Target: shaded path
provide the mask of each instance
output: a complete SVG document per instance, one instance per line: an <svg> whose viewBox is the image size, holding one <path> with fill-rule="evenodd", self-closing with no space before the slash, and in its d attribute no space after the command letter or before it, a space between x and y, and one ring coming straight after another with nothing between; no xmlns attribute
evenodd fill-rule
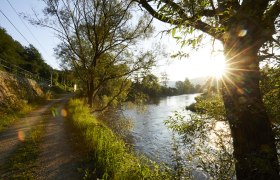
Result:
<svg viewBox="0 0 280 180"><path fill-rule="evenodd" d="M62 117L67 115L66 111L63 108L63 103L60 103L57 108L53 109L52 112L53 116L48 119L46 123L46 128L45 133L43 136L42 143L40 149L41 153L38 160L39 164L39 167L36 173L36 179L78 179L82 179L82 177L78 171L78 169L80 166L80 155L78 151L76 151L71 140L74 133L67 131L67 127L65 123L65 119Z"/></svg>
<svg viewBox="0 0 280 180"><path fill-rule="evenodd" d="M43 117L44 116L48 114L48 110L53 103L61 101L61 99L55 99L57 100L52 100L47 104L40 108L28 114L24 117L19 119L16 123L4 131L0 134L0 174L2 174L1 171L2 168L9 158L17 148L18 146L32 127L39 123L40 121Z"/></svg>

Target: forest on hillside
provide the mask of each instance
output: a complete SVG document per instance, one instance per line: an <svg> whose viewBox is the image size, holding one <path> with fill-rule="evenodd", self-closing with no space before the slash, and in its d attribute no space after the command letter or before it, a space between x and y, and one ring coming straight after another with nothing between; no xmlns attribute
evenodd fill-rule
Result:
<svg viewBox="0 0 280 180"><path fill-rule="evenodd" d="M47 64L43 59L39 51L31 44L30 45L26 47L21 45L18 41L14 40L6 31L4 28L0 28L0 59L6 61L12 65L16 65L21 67L22 68L35 74L39 74L42 77L48 79L50 78L51 72L53 70L52 67Z"/></svg>
<svg viewBox="0 0 280 180"><path fill-rule="evenodd" d="M0 27L0 70L9 71L13 73L19 69L17 68L23 69L31 73L35 76L39 76L42 79L50 84L51 78L53 85L64 85L73 86L73 80L72 73L70 72L54 69L46 63L38 49L31 44L27 46L22 46L19 42L15 40L8 34L4 28Z"/></svg>

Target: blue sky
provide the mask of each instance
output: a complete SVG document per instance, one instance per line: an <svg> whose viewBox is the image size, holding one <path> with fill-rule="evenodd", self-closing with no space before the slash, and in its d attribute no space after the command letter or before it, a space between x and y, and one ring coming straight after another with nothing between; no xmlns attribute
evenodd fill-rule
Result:
<svg viewBox="0 0 280 180"><path fill-rule="evenodd" d="M54 68L59 69L59 61L55 58L53 50L60 41L55 37L54 32L46 28L36 27L30 24L25 20L23 20L30 30L33 33L31 34L14 11L8 2L13 6L18 13L23 13L31 15L33 14L32 9L34 9L37 13L41 13L44 7L44 3L38 0L0 0L0 10L5 14L21 33L18 33L15 29L4 16L0 12L0 26L6 29L9 35L11 35L15 40L19 41L22 45L26 46L30 43L34 45L39 51L42 55L46 63L50 65ZM163 72L167 72L169 80L174 81L183 80L187 77L191 79L194 78L211 74L216 70L213 66L213 60L210 56L211 47L207 46L197 52L193 52L189 59L174 59L170 58L170 55L173 54L181 48L170 35L165 35L160 38L160 36L156 36L156 32L154 36L151 41L150 39L147 44L160 43L165 49L167 55L163 57L159 57L157 66L153 69L153 73L159 76ZM157 31L170 28L169 25L162 23L158 21L154 21L154 26L156 26ZM21 34L24 36L23 38Z"/></svg>

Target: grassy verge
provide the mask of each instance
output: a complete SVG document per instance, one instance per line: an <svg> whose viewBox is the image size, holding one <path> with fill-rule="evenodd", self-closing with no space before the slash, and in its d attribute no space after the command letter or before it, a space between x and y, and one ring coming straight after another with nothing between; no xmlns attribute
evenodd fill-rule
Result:
<svg viewBox="0 0 280 180"><path fill-rule="evenodd" d="M26 103L28 102L24 100L17 100L16 102L12 102L15 103L9 107L0 107L0 133L5 130L5 129L11 125L17 120L35 109L39 106L44 104L54 96L59 96L49 91L45 93L43 97L38 97L37 99L30 103Z"/></svg>
<svg viewBox="0 0 280 180"><path fill-rule="evenodd" d="M138 156L128 148L124 142L120 139L106 126L93 117L90 112L89 109L82 101L76 99L74 100L70 100L68 104L68 110L70 114L70 118L73 124L79 131L82 135L82 137L87 146L90 151L90 155L93 160L94 166L93 172L87 172L86 177L90 173L94 178L111 179L169 179L171 178L169 173L161 168L155 163L142 156Z"/></svg>
<svg viewBox="0 0 280 180"><path fill-rule="evenodd" d="M3 110L3 108L0 112L1 121L0 122L0 132L4 131L6 127L10 126L12 124L18 119L24 115L32 111L37 106L33 104L32 105L23 103L20 108L13 110L15 109L9 109Z"/></svg>
<svg viewBox="0 0 280 180"><path fill-rule="evenodd" d="M44 125L42 122L30 130L30 131L25 138L23 135L23 142L10 159L8 163L7 162L6 172L8 172L5 176L9 179L35 179L34 174L35 171L37 167L37 161L36 161L39 155L39 144L43 133L45 128L44 129Z"/></svg>

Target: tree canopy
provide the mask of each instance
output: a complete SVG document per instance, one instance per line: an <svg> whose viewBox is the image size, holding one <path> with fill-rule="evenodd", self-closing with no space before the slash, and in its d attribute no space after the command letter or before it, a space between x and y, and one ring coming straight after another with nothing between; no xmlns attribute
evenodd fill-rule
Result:
<svg viewBox="0 0 280 180"><path fill-rule="evenodd" d="M87 92L88 103L91 107L94 100L101 95L100 91L112 81L118 80L122 83L127 84L127 78L133 73L137 71L146 70L153 64L154 57L151 51L143 52L137 48L133 48L137 41L146 37L152 30L149 26L149 21L145 16L135 17L131 12L135 6L135 3L128 1L105 0L89 1L84 0L66 1L45 0L46 6L44 12L46 17L46 21L39 18L31 21L35 24L54 29L61 41L60 45L56 48L56 53L66 67L73 69L76 73L85 91ZM112 102L118 93L109 97L114 98L107 102ZM120 87L119 92L124 90L125 85Z"/></svg>
<svg viewBox="0 0 280 180"><path fill-rule="evenodd" d="M19 66L24 69L41 77L46 79L50 79L50 75L52 70L51 66L50 66L45 62L40 53L34 46L30 44L30 45L26 47L22 46L19 42L15 41L11 36L7 34L6 30L2 28L0 28L0 58L5 61L7 61L10 65L14 65Z"/></svg>

